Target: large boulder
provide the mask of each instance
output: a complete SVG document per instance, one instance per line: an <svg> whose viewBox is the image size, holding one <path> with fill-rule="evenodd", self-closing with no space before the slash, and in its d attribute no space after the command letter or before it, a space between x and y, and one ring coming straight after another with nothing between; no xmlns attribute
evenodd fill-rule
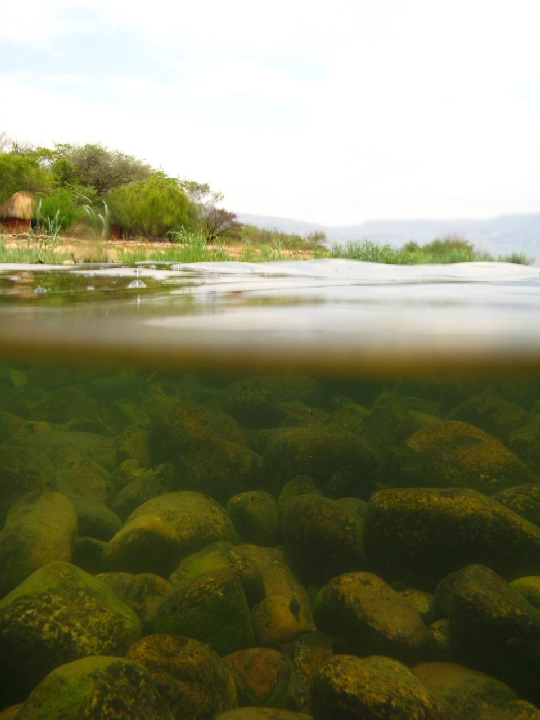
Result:
<svg viewBox="0 0 540 720"><path fill-rule="evenodd" d="M388 581L399 580L415 587L432 591L439 580L449 573L458 570L467 564L476 563L487 565L507 579L540 572L540 529L496 501L477 491L465 489L431 489L410 488L381 490L373 495L369 502L364 525L364 548L370 568Z"/></svg>
<svg viewBox="0 0 540 720"><path fill-rule="evenodd" d="M123 655L129 647L141 634L141 623L137 615L116 597L106 584L74 566L58 560L40 568L0 601L0 694L6 705L23 700L34 687L53 669L64 663L91 655Z"/></svg>

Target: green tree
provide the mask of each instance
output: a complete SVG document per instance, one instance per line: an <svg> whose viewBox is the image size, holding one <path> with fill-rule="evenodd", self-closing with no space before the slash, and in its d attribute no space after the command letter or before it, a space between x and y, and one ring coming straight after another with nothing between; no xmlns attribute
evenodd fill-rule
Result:
<svg viewBox="0 0 540 720"><path fill-rule="evenodd" d="M8 152L0 153L0 202L4 201L17 191L26 191L46 193L50 191L53 183L51 175L41 166L36 158L31 155Z"/></svg>
<svg viewBox="0 0 540 720"><path fill-rule="evenodd" d="M181 188L177 179L167 177L163 172L159 171L153 173L144 180L137 181L110 191L105 198L110 210L112 222L120 226L130 235L142 235L154 238L164 238L170 230L194 229L192 225L193 217L190 213L190 207L191 203L187 195Z"/></svg>

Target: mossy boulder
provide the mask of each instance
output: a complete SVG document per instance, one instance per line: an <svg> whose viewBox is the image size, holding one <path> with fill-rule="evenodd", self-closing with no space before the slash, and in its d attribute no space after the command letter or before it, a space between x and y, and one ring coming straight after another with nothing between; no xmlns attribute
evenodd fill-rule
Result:
<svg viewBox="0 0 540 720"><path fill-rule="evenodd" d="M528 601L532 605L538 609L540 609L540 576L525 576L514 580L509 584L514 588L520 592Z"/></svg>
<svg viewBox="0 0 540 720"><path fill-rule="evenodd" d="M176 562L193 552L200 550L210 543L223 540L236 544L238 540L238 536L233 524L223 507L218 502L199 493L188 491L178 491L156 497L142 504L127 519L127 523L144 515L155 515L169 522L176 532L180 540L180 551Z"/></svg>
<svg viewBox="0 0 540 720"><path fill-rule="evenodd" d="M230 543L225 541L218 541L207 546L200 551L183 559L169 577L170 582L174 585L178 583L201 575L205 573L223 569L227 569L237 576L241 583L245 593L248 604L250 608L262 600L265 595L264 580L256 562L243 546L234 546Z"/></svg>
<svg viewBox="0 0 540 720"><path fill-rule="evenodd" d="M259 647L255 647L237 651L225 657L224 662L230 670L237 688L239 706L257 706L282 708L286 707L288 686L292 670L292 664L288 657L277 650Z"/></svg>
<svg viewBox="0 0 540 720"><path fill-rule="evenodd" d="M310 632L314 629L310 606L302 603L295 597L274 594L268 596L252 608L251 614L256 644L265 647L278 648L291 643Z"/></svg>
<svg viewBox="0 0 540 720"><path fill-rule="evenodd" d="M241 542L257 544L263 546L272 546L278 544L280 537L280 521L276 502L272 495L264 491L259 490L240 493L230 498L227 504L227 512L234 524L240 538Z"/></svg>
<svg viewBox="0 0 540 720"><path fill-rule="evenodd" d="M540 527L540 484L534 483L528 483L523 485L507 488L495 494L493 498L522 517Z"/></svg>
<svg viewBox="0 0 540 720"><path fill-rule="evenodd" d="M170 709L174 718L194 720L207 720L214 717L217 713L237 707L237 693L234 681L227 664L212 650L206 645L194 639L163 634L155 634L144 637L134 644L126 654L126 659L132 660L145 667Z"/></svg>
<svg viewBox="0 0 540 720"><path fill-rule="evenodd" d="M309 476L299 475L294 477L284 485L277 500L279 516L282 517L286 508L291 501L295 500L298 496L312 493L317 495L322 496L322 492Z"/></svg>
<svg viewBox="0 0 540 720"><path fill-rule="evenodd" d="M493 499L473 490L461 489L428 489L412 488L380 490L370 499L364 525L364 548L369 565L374 571L389 581L399 580L420 589L431 591L444 576L470 563L482 563L509 579L540 572L540 529Z"/></svg>
<svg viewBox="0 0 540 720"><path fill-rule="evenodd" d="M523 408L516 404L488 394L469 396L448 414L448 420L456 420L464 422L479 428L490 435L497 438L503 442L507 441L512 432L526 424L529 419L528 413Z"/></svg>
<svg viewBox="0 0 540 720"><path fill-rule="evenodd" d="M215 720L312 720L312 716L301 713L280 709L256 707L245 707L234 710L227 711L216 716Z"/></svg>
<svg viewBox="0 0 540 720"><path fill-rule="evenodd" d="M172 588L171 584L163 578L157 575L149 573L141 573L135 575L127 587L124 595L123 600L138 616L141 621L144 633L148 633L152 631L155 613L162 600Z"/></svg>
<svg viewBox="0 0 540 720"><path fill-rule="evenodd" d="M532 471L538 473L540 470L540 416L536 415L535 421L518 429L511 434L508 443L509 448L525 462Z"/></svg>
<svg viewBox="0 0 540 720"><path fill-rule="evenodd" d="M483 717L487 709L498 708L516 699L514 691L507 685L498 679L455 663L435 662L426 662L413 667L412 671L431 691L434 696L451 707L457 718L472 718Z"/></svg>
<svg viewBox="0 0 540 720"><path fill-rule="evenodd" d="M340 652L362 656L374 654L387 655L408 663L421 659L427 639L426 629L418 612L395 591L380 578L370 573L356 572L341 575L333 579L324 586L318 594L313 604L313 616L317 628L327 634L338 638L335 648Z"/></svg>
<svg viewBox="0 0 540 720"><path fill-rule="evenodd" d="M33 448L46 448L49 452L55 448L73 448L92 461L94 467L106 477L108 473L114 470L118 465L116 457L115 441L113 437L106 438L96 433L63 431L53 429L27 436L24 440L24 444ZM60 460L60 451L57 451L57 456Z"/></svg>
<svg viewBox="0 0 540 720"><path fill-rule="evenodd" d="M51 672L34 690L23 705L17 717L21 720L35 720L39 718L55 718L55 720L84 720L98 717L102 720L115 720L119 718L137 718L141 720L173 720L173 715L162 698L150 674L139 663L116 657L91 656L64 664Z"/></svg>
<svg viewBox="0 0 540 720"><path fill-rule="evenodd" d="M325 495L336 497L347 495L359 497L368 497L374 485L374 458L365 441L357 435L343 430L330 429L322 425L315 424L292 428L283 428L270 439L263 456L263 481L268 490L276 495L280 493L286 483L295 475L306 475L312 478Z"/></svg>
<svg viewBox="0 0 540 720"><path fill-rule="evenodd" d="M164 494L168 491L162 483L162 478L156 473L149 471L141 474L133 479L117 493L111 503L111 508L123 521L141 505L151 499Z"/></svg>
<svg viewBox="0 0 540 720"><path fill-rule="evenodd" d="M490 569L481 565L470 565L446 577L438 585L435 593L438 604L448 618L451 643L459 650L463 663L492 675L509 684L512 688L527 692L538 688L538 674L540 650L540 610L531 605L519 591Z"/></svg>
<svg viewBox="0 0 540 720"><path fill-rule="evenodd" d="M356 720L360 718L376 720L451 720L451 713L409 669L396 660L386 657L373 656L363 659L348 655L336 655L325 663L313 677L310 694L310 706L314 720Z"/></svg>
<svg viewBox="0 0 540 720"><path fill-rule="evenodd" d="M33 420L44 421L56 424L61 424L66 422L75 417L79 417L83 416L88 417L99 416L100 410L99 405L92 399L79 389L75 387L59 387L43 399L30 404L30 414Z"/></svg>
<svg viewBox="0 0 540 720"><path fill-rule="evenodd" d="M229 569L211 572L177 583L163 599L157 608L154 621L154 628L156 632L192 637L206 643L222 656L254 644L254 637L249 608L241 583Z"/></svg>
<svg viewBox="0 0 540 720"><path fill-rule="evenodd" d="M288 707L297 711L309 712L309 689L313 676L325 662L334 655L330 636L317 630L305 635L295 642L293 646L293 668L289 684L288 695Z"/></svg>
<svg viewBox="0 0 540 720"><path fill-rule="evenodd" d="M90 490L78 485L75 479L64 479L58 474L51 485L56 490L69 498L72 503L76 513L78 521L79 535L93 537L100 540L108 541L122 528L122 521L114 511L110 509L103 499Z"/></svg>
<svg viewBox="0 0 540 720"><path fill-rule="evenodd" d="M4 523L9 509L17 498L25 493L46 490L54 477L56 470L47 453L40 449L30 449L23 446L6 444L0 446L0 526Z"/></svg>
<svg viewBox="0 0 540 720"><path fill-rule="evenodd" d="M499 441L475 426L455 420L424 426L406 439L401 446L395 448L395 484L407 487L461 487L474 489L490 495L505 488L526 483L532 479L530 471L520 459Z"/></svg>
<svg viewBox="0 0 540 720"><path fill-rule="evenodd" d="M289 376L257 376L243 379L232 383L225 388L222 393L222 405L225 411L243 425L249 428L270 428L279 425L284 417L284 411L279 407L279 403L301 403L307 406L319 404L323 397L322 387L317 381L308 377L287 375Z"/></svg>
<svg viewBox="0 0 540 720"><path fill-rule="evenodd" d="M118 465L128 459L133 459L137 461L141 467L146 468L150 467L151 463L149 432L148 428L143 425L138 424L136 425L130 425L125 428L121 436L117 439L116 448L116 454Z"/></svg>
<svg viewBox="0 0 540 720"><path fill-rule="evenodd" d="M106 545L106 541L101 541L95 538L84 536L82 537L78 536L73 549L71 563L77 566L91 574L99 573L104 571L102 560L103 552Z"/></svg>
<svg viewBox="0 0 540 720"><path fill-rule="evenodd" d="M413 588L406 588L398 591L401 597L417 611L425 625L432 623L438 616L438 612L434 595L430 593Z"/></svg>
<svg viewBox="0 0 540 720"><path fill-rule="evenodd" d="M364 569L365 563L363 548L363 518L357 513L351 511L334 500L313 494L306 494L299 497L288 504L283 516L283 529L287 550L295 566L306 581L323 583L342 573Z"/></svg>
<svg viewBox="0 0 540 720"><path fill-rule="evenodd" d="M103 551L102 560L104 567L111 571L135 573L155 573L166 578L180 558L182 548L180 539L173 525L166 519L158 515L148 513L136 517L127 522L115 536L108 542Z"/></svg>
<svg viewBox="0 0 540 720"><path fill-rule="evenodd" d="M116 597L106 584L73 565L58 561L40 568L0 601L0 695L7 705L24 699L32 689L53 669L64 663L91 655L123 655L129 647L141 634L141 623L136 614Z"/></svg>
<svg viewBox="0 0 540 720"><path fill-rule="evenodd" d="M28 493L18 498L9 511L4 528L0 535L0 597L4 596L39 568L57 560L70 562L77 531L77 518L73 505L66 496L56 492L47 491L40 493Z"/></svg>

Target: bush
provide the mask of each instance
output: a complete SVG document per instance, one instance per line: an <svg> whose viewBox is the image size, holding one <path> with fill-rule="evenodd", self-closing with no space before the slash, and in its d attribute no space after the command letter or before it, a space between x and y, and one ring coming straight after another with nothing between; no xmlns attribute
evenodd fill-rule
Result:
<svg viewBox="0 0 540 720"><path fill-rule="evenodd" d="M194 219L190 207L190 200L184 191L180 188L177 180L167 177L163 172L155 172L146 179L116 188L108 193L106 200L110 210L111 222L121 227L131 236L142 235L152 238L164 238L171 231L189 228Z"/></svg>
<svg viewBox="0 0 540 720"><path fill-rule="evenodd" d="M62 230L68 230L83 219L85 215L83 208L78 204L74 200L71 193L66 188L59 188L50 194L40 199L38 206L38 216L36 219L40 225L53 223L55 220Z"/></svg>
<svg viewBox="0 0 540 720"><path fill-rule="evenodd" d="M46 193L52 188L52 177L45 169L40 166L38 160L34 157L28 155L9 153L0 153L0 203L9 198L12 194L19 191L42 192Z"/></svg>

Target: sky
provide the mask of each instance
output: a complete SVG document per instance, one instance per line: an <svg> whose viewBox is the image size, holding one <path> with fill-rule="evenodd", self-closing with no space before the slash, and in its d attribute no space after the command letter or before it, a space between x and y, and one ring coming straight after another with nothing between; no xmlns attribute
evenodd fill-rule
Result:
<svg viewBox="0 0 540 720"><path fill-rule="evenodd" d="M18 140L41 144L98 142L146 160L169 174L205 182L224 193L228 210L346 226L373 219L448 218L486 218L508 213L540 212L540 55L536 0L335 0L331 3L311 0L198 0L194 2L99 0L27 0L22 4L0 0L0 130Z"/></svg>

